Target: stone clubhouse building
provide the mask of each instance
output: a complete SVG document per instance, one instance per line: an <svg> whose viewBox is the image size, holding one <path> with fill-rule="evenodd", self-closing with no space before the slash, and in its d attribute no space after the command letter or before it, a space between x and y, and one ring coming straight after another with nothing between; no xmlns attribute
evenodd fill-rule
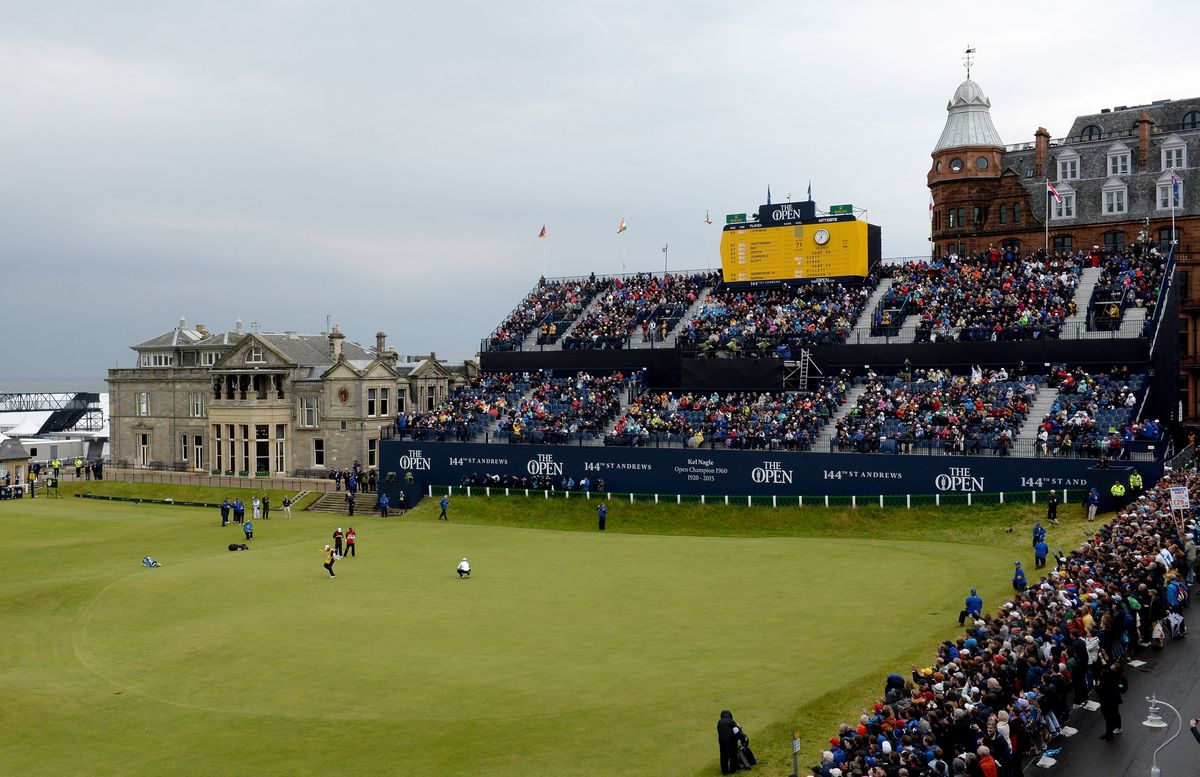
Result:
<svg viewBox="0 0 1200 777"><path fill-rule="evenodd" d="M130 348L137 353L136 367L109 369L107 379L110 397L110 459L114 466L254 476L280 475L305 476L350 467L356 461L367 470L377 468L381 428L393 423L400 413L432 409L478 368L470 361L452 369L432 355L401 360L395 350L387 347L385 334L378 331L373 349L348 340L337 325L329 333L314 335L245 331L240 320L232 331L213 333L201 324L191 329L182 318L173 330Z"/></svg>

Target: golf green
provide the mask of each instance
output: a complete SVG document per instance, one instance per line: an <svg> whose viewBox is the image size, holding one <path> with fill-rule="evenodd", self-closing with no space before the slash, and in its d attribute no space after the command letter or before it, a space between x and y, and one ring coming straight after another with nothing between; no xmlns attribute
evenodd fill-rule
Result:
<svg viewBox="0 0 1200 777"><path fill-rule="evenodd" d="M1011 549L893 540L665 536L540 530L431 521L428 509L401 519L356 521L359 554L336 563L334 580L322 569L324 543L347 519L311 513L258 523L250 553L227 552L241 530L218 526L214 510L43 499L0 508L4 536L22 538L0 571L0 620L8 636L0 650L0 750L12 774L417 774L552 775L571 774L692 775L715 767L715 724L719 710L729 707L751 734L786 721L806 704L930 647L945 630L972 570L982 563L1003 569ZM468 555L475 574L460 581L453 567ZM160 569L141 566L146 553L164 562Z"/></svg>

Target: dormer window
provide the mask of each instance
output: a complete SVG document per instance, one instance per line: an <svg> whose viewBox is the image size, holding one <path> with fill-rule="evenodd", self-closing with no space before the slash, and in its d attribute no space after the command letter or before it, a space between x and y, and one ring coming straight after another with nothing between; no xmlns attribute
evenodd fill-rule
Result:
<svg viewBox="0 0 1200 777"><path fill-rule="evenodd" d="M1058 156L1058 180L1062 181L1069 180L1077 180L1079 177L1079 157L1078 153L1069 150Z"/></svg>
<svg viewBox="0 0 1200 777"><path fill-rule="evenodd" d="M1109 176L1120 176L1129 175L1131 154L1129 149L1124 143L1118 143L1109 148L1107 157L1108 163L1108 172Z"/></svg>
<svg viewBox="0 0 1200 777"><path fill-rule="evenodd" d="M1163 143L1161 150L1162 170L1183 170L1187 165L1187 152L1186 144L1177 135L1173 135Z"/></svg>
<svg viewBox="0 0 1200 777"><path fill-rule="evenodd" d="M1098 125L1089 125L1082 130L1081 135L1081 140L1088 141L1098 140L1102 137L1103 131Z"/></svg>
<svg viewBox="0 0 1200 777"><path fill-rule="evenodd" d="M1200 128L1200 111L1189 111L1184 117L1182 124L1182 129L1187 130Z"/></svg>
<svg viewBox="0 0 1200 777"><path fill-rule="evenodd" d="M1126 185L1118 179L1112 177L1104 186L1102 190L1102 211L1104 215L1115 215L1127 213L1128 208L1128 190Z"/></svg>
<svg viewBox="0 0 1200 777"><path fill-rule="evenodd" d="M252 346L248 348L246 359L246 363L251 364L260 364L265 363L265 360L263 350L261 346Z"/></svg>
<svg viewBox="0 0 1200 777"><path fill-rule="evenodd" d="M1049 204L1051 208L1051 220L1062 220L1075 218L1075 199L1076 195L1073 189L1068 185L1063 184L1056 188L1061 199L1049 198Z"/></svg>
<svg viewBox="0 0 1200 777"><path fill-rule="evenodd" d="M220 354L218 351L202 351L200 354L200 362L201 366L212 366L218 361Z"/></svg>
<svg viewBox="0 0 1200 777"><path fill-rule="evenodd" d="M1158 210L1167 210L1183 208L1183 179L1173 171L1166 171L1158 179L1156 185L1157 191L1156 202Z"/></svg>

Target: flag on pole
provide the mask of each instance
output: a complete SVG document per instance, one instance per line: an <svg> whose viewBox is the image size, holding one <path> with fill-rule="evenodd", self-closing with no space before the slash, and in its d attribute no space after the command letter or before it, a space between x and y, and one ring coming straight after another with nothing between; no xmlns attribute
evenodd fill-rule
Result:
<svg viewBox="0 0 1200 777"><path fill-rule="evenodd" d="M1048 179L1045 180L1046 185L1048 194L1054 197L1055 201L1060 203L1062 202L1062 198L1056 189Z"/></svg>
<svg viewBox="0 0 1200 777"><path fill-rule="evenodd" d="M933 217L934 208L934 204L931 196L928 206L930 221Z"/></svg>
<svg viewBox="0 0 1200 777"><path fill-rule="evenodd" d="M1171 181L1173 199L1173 208L1175 203L1180 199L1180 182L1173 172L1170 179Z"/></svg>
<svg viewBox="0 0 1200 777"><path fill-rule="evenodd" d="M622 233L627 230L626 220L622 217L619 224L617 231L618 234Z"/></svg>
<svg viewBox="0 0 1200 777"><path fill-rule="evenodd" d="M543 225L538 235L538 239L544 239L547 235L546 225Z"/></svg>
<svg viewBox="0 0 1200 777"><path fill-rule="evenodd" d="M706 210L705 223L710 225L713 223L711 219L710 214L708 210Z"/></svg>
<svg viewBox="0 0 1200 777"><path fill-rule="evenodd" d="M811 179L808 183L807 195L808 201L812 201L811 183Z"/></svg>
<svg viewBox="0 0 1200 777"><path fill-rule="evenodd" d="M768 184L767 193L767 205L771 205L771 194L769 185Z"/></svg>

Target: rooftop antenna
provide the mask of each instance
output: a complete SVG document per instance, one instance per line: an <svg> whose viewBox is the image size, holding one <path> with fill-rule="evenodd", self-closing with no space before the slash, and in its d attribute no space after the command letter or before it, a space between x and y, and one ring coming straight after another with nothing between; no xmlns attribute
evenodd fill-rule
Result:
<svg viewBox="0 0 1200 777"><path fill-rule="evenodd" d="M666 274L668 270L668 256L669 244L665 244L662 248L662 252L664 253L664 274Z"/></svg>
<svg viewBox="0 0 1200 777"><path fill-rule="evenodd" d="M331 330L331 315L327 313L326 317L326 321L325 334L329 334Z"/></svg>
<svg viewBox="0 0 1200 777"><path fill-rule="evenodd" d="M973 63L973 56L976 52L976 49L968 44L968 46L965 50L963 58L963 63L966 69L966 74L968 81L970 78L970 69Z"/></svg>
<svg viewBox="0 0 1200 777"><path fill-rule="evenodd" d="M258 334L260 330L260 324L256 319L251 321L251 328L254 333Z"/></svg>

